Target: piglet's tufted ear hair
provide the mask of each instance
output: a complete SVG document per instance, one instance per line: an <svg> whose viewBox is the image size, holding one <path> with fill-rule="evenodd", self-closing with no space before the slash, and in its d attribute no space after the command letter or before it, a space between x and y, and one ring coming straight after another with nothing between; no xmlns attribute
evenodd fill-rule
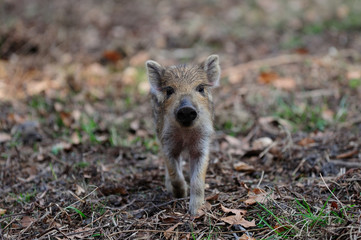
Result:
<svg viewBox="0 0 361 240"><path fill-rule="evenodd" d="M164 69L160 64L154 61L150 60L149 59L146 63L147 74L149 83L150 83L151 89L151 93L156 93L158 92L161 85L161 79L163 75Z"/></svg>
<svg viewBox="0 0 361 240"><path fill-rule="evenodd" d="M221 70L220 69L219 63L219 59L218 55L210 55L201 65L201 66L204 70L206 72L209 83L213 85L215 87L219 86L219 82Z"/></svg>

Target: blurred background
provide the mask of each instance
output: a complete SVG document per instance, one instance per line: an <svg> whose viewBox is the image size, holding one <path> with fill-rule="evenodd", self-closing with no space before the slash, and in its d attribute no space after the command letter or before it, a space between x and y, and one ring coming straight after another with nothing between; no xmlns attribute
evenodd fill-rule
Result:
<svg viewBox="0 0 361 240"><path fill-rule="evenodd" d="M349 60L360 55L361 47L361 5L360 1L316 0L277 0L211 1L182 1L174 2L154 0L146 1L104 1L92 0L84 2L65 1L21 0L16 1L2 0L0 6L0 98L4 100L25 99L30 96L41 94L53 97L58 95L67 96L69 92L82 93L89 92L99 99L109 98L113 101L122 100L117 106L123 110L143 100L149 88L144 71L144 62L148 59L153 59L167 65L191 61L200 61L210 54L220 54L223 71L224 98L235 94L226 91L227 87L247 88L236 94L248 97L258 83L266 83L286 77L291 80L276 83L278 89L289 91L320 88L323 83L329 86L328 79L340 77L353 82L337 84L336 88L345 85L359 91L360 80L360 71L342 67L338 69L320 64L312 66L304 64L282 66L281 69L269 71L269 62L261 62L251 66L241 65L248 62L286 54L318 56L335 56L344 50L348 51L344 57ZM251 105L256 104L258 113L262 115L269 108L268 104L258 104L260 99L269 98L271 103L281 94L262 93L262 87L255 89L257 95L252 94L247 101ZM236 109L238 113L232 113L242 123L249 120L249 110ZM270 60L272 65L295 62L286 55L283 59ZM236 121L230 116L220 125L232 125ZM340 95L334 95L338 100L335 104L340 104ZM311 59L306 59L295 61L305 63ZM233 109L242 106L229 106ZM326 71L324 74L315 71Z"/></svg>

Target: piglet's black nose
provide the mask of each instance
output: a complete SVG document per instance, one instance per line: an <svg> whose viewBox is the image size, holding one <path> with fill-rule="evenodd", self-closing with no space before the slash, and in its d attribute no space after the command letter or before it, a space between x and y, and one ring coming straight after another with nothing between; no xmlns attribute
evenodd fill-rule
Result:
<svg viewBox="0 0 361 240"><path fill-rule="evenodd" d="M197 113L196 109L190 106L186 106L179 109L176 114L176 118L179 123L184 126L190 126L192 123L197 117Z"/></svg>

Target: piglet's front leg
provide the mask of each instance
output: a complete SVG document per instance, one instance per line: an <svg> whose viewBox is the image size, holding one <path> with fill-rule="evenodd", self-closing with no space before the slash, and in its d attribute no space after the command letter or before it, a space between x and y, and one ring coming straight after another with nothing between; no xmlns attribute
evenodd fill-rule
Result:
<svg viewBox="0 0 361 240"><path fill-rule="evenodd" d="M195 159L190 159L191 166L190 193L190 202L189 211L192 216L196 215L199 208L203 205L204 201L204 197L205 179L208 163L209 157L208 158L208 153L206 153Z"/></svg>
<svg viewBox="0 0 361 240"><path fill-rule="evenodd" d="M187 185L184 178L181 165L182 163L181 158L179 157L166 156L165 161L166 169L165 167L166 172L166 176L165 181L168 192L172 193L175 198L182 198L187 196Z"/></svg>

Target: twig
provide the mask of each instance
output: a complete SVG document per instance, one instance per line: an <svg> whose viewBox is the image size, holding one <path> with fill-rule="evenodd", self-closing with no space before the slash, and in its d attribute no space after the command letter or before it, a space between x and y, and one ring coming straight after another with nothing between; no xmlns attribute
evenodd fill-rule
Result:
<svg viewBox="0 0 361 240"><path fill-rule="evenodd" d="M337 165L343 166L351 168L361 168L361 163L359 162L351 162L339 160L330 160L329 162L334 164Z"/></svg>
<svg viewBox="0 0 361 240"><path fill-rule="evenodd" d="M86 202L74 193L72 191L68 190L69 193L73 196L79 201L82 203L84 203Z"/></svg>
<svg viewBox="0 0 361 240"><path fill-rule="evenodd" d="M88 194L82 198L78 198L80 199L75 202L67 206L68 207L72 206L73 205L74 205L79 202L83 202L84 200L85 199L93 193L99 188L97 186L95 189Z"/></svg>
<svg viewBox="0 0 361 240"><path fill-rule="evenodd" d="M29 230L33 225L36 221L31 221L29 225L24 229L21 231L20 231L19 235L22 236L23 236L23 234Z"/></svg>
<svg viewBox="0 0 361 240"><path fill-rule="evenodd" d="M303 158L296 168L292 173L292 176L296 176L295 175L301 167L301 165L302 167L305 162L306 160L307 159Z"/></svg>
<svg viewBox="0 0 361 240"><path fill-rule="evenodd" d="M270 149L276 145L278 143L276 141L272 142L267 148L266 146L266 149L262 151L259 155L259 158L261 158L270 151Z"/></svg>
<svg viewBox="0 0 361 240"><path fill-rule="evenodd" d="M109 211L108 209L104 214L93 221L85 226L86 227L88 227L96 222L104 217Z"/></svg>
<svg viewBox="0 0 361 240"><path fill-rule="evenodd" d="M262 181L263 181L264 175L264 171L262 171L261 177L257 185L257 188L259 188Z"/></svg>

